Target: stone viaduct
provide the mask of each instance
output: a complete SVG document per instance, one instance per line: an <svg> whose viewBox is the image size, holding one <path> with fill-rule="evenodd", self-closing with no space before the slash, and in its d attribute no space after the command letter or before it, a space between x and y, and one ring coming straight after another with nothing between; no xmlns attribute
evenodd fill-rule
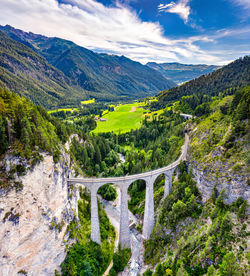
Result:
<svg viewBox="0 0 250 276"><path fill-rule="evenodd" d="M171 164L165 167L148 172L120 177L100 178L68 178L67 181L71 184L82 184L90 190L91 196L91 240L101 244L98 212L97 195L98 189L103 185L109 183L119 186L121 192L120 219L119 241L122 247L130 247L129 223L128 208L128 197L127 192L130 185L137 180L144 180L146 184L146 193L143 226L143 235L145 239L149 239L154 226L154 199L153 186L155 181L159 175L163 174L165 175L164 196L165 197L171 192L172 186L172 177L173 173L181 161L186 159L187 150L189 139L187 132L185 135L185 142L182 148L181 154L177 160Z"/></svg>

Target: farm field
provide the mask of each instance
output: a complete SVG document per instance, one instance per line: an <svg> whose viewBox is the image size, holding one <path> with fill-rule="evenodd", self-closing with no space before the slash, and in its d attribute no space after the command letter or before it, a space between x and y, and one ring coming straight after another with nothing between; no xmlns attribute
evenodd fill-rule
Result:
<svg viewBox="0 0 250 276"><path fill-rule="evenodd" d="M95 133L108 132L112 131L115 133L124 133L129 131L132 129L136 129L140 127L141 126L141 122L143 118L143 114L144 114L150 111L143 109L141 104L136 102L129 104L121 105L117 107L115 111L110 112L101 117L107 119L107 121L97 121L97 128L92 132Z"/></svg>

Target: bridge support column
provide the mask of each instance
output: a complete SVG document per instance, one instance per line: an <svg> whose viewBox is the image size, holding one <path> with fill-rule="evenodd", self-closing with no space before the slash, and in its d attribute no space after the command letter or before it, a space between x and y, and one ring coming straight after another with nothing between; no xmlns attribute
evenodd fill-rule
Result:
<svg viewBox="0 0 250 276"><path fill-rule="evenodd" d="M128 188L126 184L125 183L122 185L120 185L121 198L120 207L120 220L119 239L119 243L120 243L122 248L130 248L130 236L129 225L128 206L128 201L127 190Z"/></svg>
<svg viewBox="0 0 250 276"><path fill-rule="evenodd" d="M171 192L172 188L172 177L174 170L170 170L172 171L167 171L169 172L165 173L165 178L164 193L164 198Z"/></svg>
<svg viewBox="0 0 250 276"><path fill-rule="evenodd" d="M91 240L99 244L101 244L100 232L99 221L98 211L97 196L97 192L94 188L92 191L91 189Z"/></svg>
<svg viewBox="0 0 250 276"><path fill-rule="evenodd" d="M146 191L145 208L144 212L143 231L143 236L147 239L149 238L152 232L154 225L154 199L153 186L154 182L153 179L148 180L150 181L146 181Z"/></svg>

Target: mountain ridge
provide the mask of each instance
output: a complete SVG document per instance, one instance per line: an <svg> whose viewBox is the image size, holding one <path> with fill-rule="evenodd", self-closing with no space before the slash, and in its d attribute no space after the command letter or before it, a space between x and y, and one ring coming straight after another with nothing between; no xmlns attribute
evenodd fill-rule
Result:
<svg viewBox="0 0 250 276"><path fill-rule="evenodd" d="M0 31L0 84L6 87L20 95L24 96L32 101L33 103L45 106L49 108L54 107L65 102L74 102L76 97L78 100L86 98L86 94L83 89L79 87L67 77L59 70L47 62L44 58L40 56L27 46L8 37L7 35Z"/></svg>
<svg viewBox="0 0 250 276"><path fill-rule="evenodd" d="M141 98L153 95L164 89L168 89L176 85L176 84L168 80L157 71L123 56L120 56L96 53L83 47L77 45L70 41L59 38L53 37L52 38L22 31L7 25L4 27L0 25L0 29L13 39L27 45L32 48L35 52L44 57L47 61L65 74L69 78L87 92L88 96L109 100L121 99L122 96L128 99L132 99Z"/></svg>
<svg viewBox="0 0 250 276"><path fill-rule="evenodd" d="M229 64L207 75L203 75L198 78L185 83L177 87L174 87L168 90L163 91L158 94L159 102L162 104L172 101L180 100L182 96L198 95L202 95L206 94L211 97L212 96L217 96L225 90L235 88L242 87L246 86L250 84L250 56L244 56L246 57L240 58Z"/></svg>
<svg viewBox="0 0 250 276"><path fill-rule="evenodd" d="M147 65L148 66L160 72L164 76L178 84L184 83L185 82L207 74L212 72L222 67L220 66L215 65L199 64L184 64L176 62L168 63L164 63L148 62Z"/></svg>

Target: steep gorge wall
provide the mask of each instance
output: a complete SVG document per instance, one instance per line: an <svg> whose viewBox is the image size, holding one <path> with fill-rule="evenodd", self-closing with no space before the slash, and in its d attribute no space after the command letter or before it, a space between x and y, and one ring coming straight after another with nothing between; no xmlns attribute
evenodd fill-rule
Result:
<svg viewBox="0 0 250 276"><path fill-rule="evenodd" d="M188 151L187 159L189 170L192 171L194 178L197 183L197 186L202 196L202 201L205 202L210 198L215 184L217 189L220 193L224 187L226 194L225 203L231 204L237 200L237 198L241 197L244 199L248 200L248 204L250 204L250 187L248 183L249 175L247 170L244 166L238 171L233 171L233 164L226 159L222 157L222 149L219 147L217 147L209 153L206 157L203 162L198 161L193 157L194 149L191 145ZM194 135L192 132L191 137L191 143L194 139Z"/></svg>
<svg viewBox="0 0 250 276"><path fill-rule="evenodd" d="M228 170L227 176L222 176L216 177L210 170L205 170L196 162L192 160L189 160L189 165L192 170L193 174L199 190L202 195L203 202L207 201L211 196L213 188L215 184L219 192L224 188L226 192L226 197L225 201L230 204L236 201L238 197L242 197L243 199L247 199L250 205L250 190L247 181L246 177L247 176L233 173Z"/></svg>
<svg viewBox="0 0 250 276"><path fill-rule="evenodd" d="M225 202L229 204L233 203L240 197L247 200L250 205L249 171L247 157L249 153L249 145L247 133L247 128L244 135L245 128L248 127L241 122L242 132L244 134L235 131L235 126L233 131L232 119L230 116L226 117L220 112L216 111L214 113L200 121L192 121L188 123L187 128L189 130L190 140L187 158L189 168L192 172L202 197L203 202L207 201L211 196L214 185L220 193L223 188L225 189ZM229 146L229 137L234 135L234 142Z"/></svg>
<svg viewBox="0 0 250 276"><path fill-rule="evenodd" d="M17 275L19 271L25 271L29 275L54 275L54 270L59 268L60 263L64 260L66 254L65 249L65 240L67 240L67 235L66 231L67 225L77 213L78 194L77 189L71 189L67 185L66 179L69 174L69 155L63 153L60 160L56 165L53 161L52 156L43 153L43 161L39 162L36 166L20 179L22 181L23 187L21 191L10 190L6 195L2 190L0 196L0 276ZM8 171L9 164L17 159L8 155L5 159L5 166Z"/></svg>

